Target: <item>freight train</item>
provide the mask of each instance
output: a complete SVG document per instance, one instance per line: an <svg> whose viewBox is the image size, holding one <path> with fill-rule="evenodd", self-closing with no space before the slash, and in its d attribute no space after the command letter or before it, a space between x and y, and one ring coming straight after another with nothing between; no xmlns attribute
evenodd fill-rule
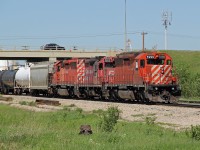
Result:
<svg viewBox="0 0 200 150"><path fill-rule="evenodd" d="M41 95L54 97L61 96L73 98L91 99L95 98L112 100L117 101L123 101L128 100L146 102L158 102L173 103L177 101L181 95L181 90L176 76L174 76L172 72L173 66L172 58L167 53L155 52L125 52L112 57L99 56L92 58L67 58L64 60L59 60L52 64L39 64L28 67L23 67L16 70L8 70L0 72L0 90L4 95L10 92L14 94L19 94L26 93L34 96Z"/></svg>

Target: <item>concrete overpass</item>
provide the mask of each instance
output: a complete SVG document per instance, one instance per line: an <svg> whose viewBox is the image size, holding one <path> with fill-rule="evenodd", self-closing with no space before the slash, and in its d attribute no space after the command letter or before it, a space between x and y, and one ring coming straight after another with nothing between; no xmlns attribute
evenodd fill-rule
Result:
<svg viewBox="0 0 200 150"><path fill-rule="evenodd" d="M17 50L0 50L0 60L26 60L30 62L47 61L55 61L58 59L63 59L73 57L87 57L104 56L114 56L118 53L115 51L72 51L64 50L66 51L59 50L61 51L55 50Z"/></svg>

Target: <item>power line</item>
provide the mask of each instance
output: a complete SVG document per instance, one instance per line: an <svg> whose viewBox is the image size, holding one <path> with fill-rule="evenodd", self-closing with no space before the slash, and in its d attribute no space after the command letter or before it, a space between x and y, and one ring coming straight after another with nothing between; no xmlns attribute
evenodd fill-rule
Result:
<svg viewBox="0 0 200 150"><path fill-rule="evenodd" d="M69 35L53 36L3 36L7 38L0 38L0 40L28 40L32 39L30 40L48 39L68 39L73 38L71 39L80 38L94 38L103 37L120 36L124 36L124 33L111 33L107 34L103 34L87 35L75 35L77 36ZM195 36L183 34L170 34L169 32L168 36L182 38L199 39L200 39L200 36ZM148 31L147 29L148 34L163 36L163 33L162 32ZM144 31L130 31L126 33L129 35L138 34L138 35L142 33Z"/></svg>
<svg viewBox="0 0 200 150"><path fill-rule="evenodd" d="M111 33L109 34L102 34L90 35L86 35L70 36L54 36L50 37L52 36L48 37L19 37L21 36L17 37L5 38L1 38L0 40L18 40L25 39L23 40L38 39L58 39L73 38L88 38L103 37L117 36L121 36L125 34L123 33ZM126 33L129 34L136 34L141 32L129 32L131 33Z"/></svg>

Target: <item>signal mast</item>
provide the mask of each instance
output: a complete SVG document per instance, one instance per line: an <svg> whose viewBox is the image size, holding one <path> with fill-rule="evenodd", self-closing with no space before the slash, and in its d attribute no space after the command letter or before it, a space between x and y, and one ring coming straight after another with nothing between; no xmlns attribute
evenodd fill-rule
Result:
<svg viewBox="0 0 200 150"><path fill-rule="evenodd" d="M165 30L165 50L167 50L167 31L169 25L170 27L172 20L172 12L169 13L168 11L163 11L162 15L162 19Z"/></svg>

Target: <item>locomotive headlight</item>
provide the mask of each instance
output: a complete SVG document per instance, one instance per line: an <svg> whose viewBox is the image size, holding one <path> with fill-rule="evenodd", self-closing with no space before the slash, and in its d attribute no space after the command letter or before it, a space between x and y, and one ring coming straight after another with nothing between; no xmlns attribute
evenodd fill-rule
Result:
<svg viewBox="0 0 200 150"><path fill-rule="evenodd" d="M155 87L155 90L158 90L158 87Z"/></svg>
<svg viewBox="0 0 200 150"><path fill-rule="evenodd" d="M172 87L172 91L173 90L176 88Z"/></svg>

